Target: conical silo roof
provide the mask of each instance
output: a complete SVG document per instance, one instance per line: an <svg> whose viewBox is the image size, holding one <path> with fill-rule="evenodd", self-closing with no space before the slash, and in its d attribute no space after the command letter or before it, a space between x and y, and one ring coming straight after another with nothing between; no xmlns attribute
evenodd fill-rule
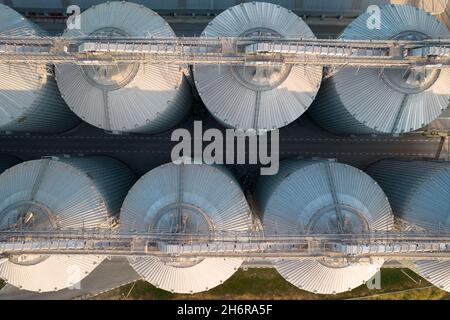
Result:
<svg viewBox="0 0 450 320"><path fill-rule="evenodd" d="M392 4L403 5L411 5L419 8L427 12L437 16L439 17L440 15L445 13L445 9L450 8L450 2L447 0L390 0L391 5Z"/></svg>
<svg viewBox="0 0 450 320"><path fill-rule="evenodd" d="M380 187L367 174L351 166L326 160L289 160L281 162L278 174L273 176L262 176L258 182L256 192L256 198L266 234L292 235L310 233L363 233L388 230L393 227L393 218L388 200ZM275 262L276 268L282 276L297 287L316 293L329 294L343 292L361 285L375 274L384 261L377 259L368 259L355 262L344 259L304 258L300 259L281 259Z"/></svg>
<svg viewBox="0 0 450 320"><path fill-rule="evenodd" d="M69 109L60 96L55 80L50 74L50 67L45 64L27 63L0 63L0 131L41 132L62 132L75 126L80 121ZM0 36L17 37L35 37L47 35L41 29L7 6L0 4Z"/></svg>
<svg viewBox="0 0 450 320"><path fill-rule="evenodd" d="M310 109L311 114L320 125L333 132L339 134L400 133L413 131L425 126L434 120L448 107L450 99L450 69L428 69L419 67L411 69L393 68L380 69L376 68L355 68L347 67L341 69L332 77L324 81L318 98ZM450 31L433 16L420 9L407 5L387 5L380 7L381 27L368 28L368 23L371 13L365 13L353 21L344 31L340 38L352 40L362 39L375 40L400 39L418 40L427 39L450 38Z"/></svg>
<svg viewBox="0 0 450 320"><path fill-rule="evenodd" d="M245 197L236 179L222 167L203 165L177 165L170 163L156 168L144 175L132 188L125 199L121 214L121 231L126 232L161 232L177 234L205 234L211 231L220 232L245 231L250 230L252 224L249 207ZM162 289L173 292L182 293L193 293L208 290L220 284L230 277L240 267L243 258L222 258L210 257L202 259L192 258L183 258L177 259L157 257L130 257L129 261L132 266L145 280Z"/></svg>
<svg viewBox="0 0 450 320"><path fill-rule="evenodd" d="M120 63L112 65L103 66L87 65L82 66L72 65L58 65L56 70L58 86L64 99L72 110L85 121L93 125L108 131L125 131L145 133L152 133L166 130L181 120L186 114L190 107L190 88L179 65L132 63ZM141 5L120 1L102 3L91 8L80 14L81 30L67 29L63 36L70 37L90 36L105 37L170 38L175 37L173 30L161 17L151 10Z"/></svg>
<svg viewBox="0 0 450 320"><path fill-rule="evenodd" d="M133 173L123 164L113 159L105 157L47 159L27 161L10 168L0 175L0 230L32 231L71 230L108 228L112 226L112 218L118 215L124 197L134 181ZM54 291L74 285L74 279L79 281L95 268L104 258L103 256L85 255L54 255L24 254L22 255L12 255L0 262L0 277L16 287L31 291Z"/></svg>
<svg viewBox="0 0 450 320"><path fill-rule="evenodd" d="M196 65L194 71L195 84L204 103L214 117L226 127L244 129L261 129L269 130L285 126L300 117L314 100L322 79L322 66L245 66L220 65ZM279 38L294 38L315 39L314 35L307 25L294 13L277 5L263 2L251 2L238 5L224 11L210 22L202 33L203 37L242 37L263 36Z"/></svg>

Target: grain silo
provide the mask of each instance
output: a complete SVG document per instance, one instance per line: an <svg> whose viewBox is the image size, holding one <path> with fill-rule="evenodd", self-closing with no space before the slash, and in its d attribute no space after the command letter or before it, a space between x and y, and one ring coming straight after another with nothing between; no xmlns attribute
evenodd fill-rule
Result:
<svg viewBox="0 0 450 320"><path fill-rule="evenodd" d="M450 232L450 162L438 161L389 159L380 161L369 167L368 172L380 185L386 193L392 205L395 215L403 220L409 228L431 233ZM450 261L420 259L413 264L413 269L433 284L445 290L450 292Z"/></svg>
<svg viewBox="0 0 450 320"><path fill-rule="evenodd" d="M126 197L121 213L121 232L160 232L178 234L206 234L210 232L230 231L245 231L250 230L252 223L250 210L245 197L236 179L222 167L191 164L176 165L171 163L156 168L147 173L135 184ZM243 258L224 258L220 257L194 258L182 257L178 258L146 257L129 257L131 265L143 279L160 288L169 291L179 293L194 293L208 290L220 284L233 275L243 262Z"/></svg>
<svg viewBox="0 0 450 320"><path fill-rule="evenodd" d="M31 231L74 230L110 229L120 211L120 207L125 196L134 181L133 173L123 164L113 159L105 157L87 157L83 158L42 159L24 162L5 171L0 177L0 230ZM25 290L42 292L59 290L74 285L88 274L103 260L105 256L83 255L45 255L35 254L12 255L0 261L0 277L12 285Z"/></svg>
<svg viewBox="0 0 450 320"><path fill-rule="evenodd" d="M450 261L446 260L432 260L422 259L414 262L412 269L418 273L421 276L437 287L450 293Z"/></svg>
<svg viewBox="0 0 450 320"><path fill-rule="evenodd" d="M280 163L279 174L272 176L262 176L258 182L256 192L258 207L266 234L290 235L312 233L362 233L389 230L393 227L393 218L388 200L379 185L362 171L351 166L327 160L288 160ZM299 288L316 293L325 294L339 293L359 286L374 276L383 263L383 259L361 259L357 261L324 257L318 258L279 259L275 263L275 267L284 278Z"/></svg>
<svg viewBox="0 0 450 320"><path fill-rule="evenodd" d="M450 230L450 162L441 161L421 160L388 159L380 161L370 166L368 172L380 185L386 193L389 199L395 214L409 224L431 231Z"/></svg>
<svg viewBox="0 0 450 320"><path fill-rule="evenodd" d="M200 96L206 106L215 118L226 127L245 129L256 129L269 130L286 126L301 116L314 100L322 79L322 66L281 65L277 66L251 65L242 66L228 65L196 65L194 69L194 80ZM239 4L224 11L210 22L203 32L203 37L247 37L294 38L315 39L314 35L307 25L294 13L277 5L263 2L252 2Z"/></svg>
<svg viewBox="0 0 450 320"><path fill-rule="evenodd" d="M391 3L396 4L409 4L415 6L424 10L425 11L430 13L434 15L444 23L450 31L450 0L390 0Z"/></svg>
<svg viewBox="0 0 450 320"><path fill-rule="evenodd" d="M0 131L25 132L43 132L52 133L65 131L75 126L80 121L69 109L61 98L55 81L52 75L52 68L44 63L39 64L33 63L11 63L0 63ZM7 6L0 4L0 36L11 37L31 37L46 36L43 31L18 13Z"/></svg>
<svg viewBox="0 0 450 320"><path fill-rule="evenodd" d="M190 107L190 88L183 73L182 66L177 65L142 63L118 63L110 65L58 65L56 69L57 73L57 82L62 95L69 106L80 118L93 125L108 131L119 132L126 132L153 133L163 131L177 124L186 114ZM144 6L122 1L123 2L108 2L92 7L81 14L81 30L67 29L63 36L69 37L92 36L90 37L169 38L175 37L173 30L159 15Z"/></svg>
<svg viewBox="0 0 450 320"><path fill-rule="evenodd" d="M390 133L394 134L413 131L423 127L435 119L447 108L450 98L450 69L428 69L419 67L410 69L392 68L379 69L375 68L354 68L348 67L340 70L332 77L324 81L318 97L310 109L311 114L320 125L337 134L351 134ZM363 14L353 21L344 31L340 38L349 40L358 39L378 40L395 39L421 40L431 38L450 38L450 32L436 18L420 9L407 5L388 5L380 7L380 27L368 28L367 24L371 13Z"/></svg>
<svg viewBox="0 0 450 320"><path fill-rule="evenodd" d="M450 30L450 1L447 0L447 3L444 11L439 15L439 19L446 25L449 30Z"/></svg>

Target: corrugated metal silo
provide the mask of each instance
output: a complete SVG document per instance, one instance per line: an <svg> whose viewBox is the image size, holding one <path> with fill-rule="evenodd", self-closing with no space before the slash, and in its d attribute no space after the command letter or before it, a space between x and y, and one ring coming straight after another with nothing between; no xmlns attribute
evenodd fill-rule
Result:
<svg viewBox="0 0 450 320"><path fill-rule="evenodd" d="M393 159L380 161L372 165L368 170L369 174L378 181L388 196L395 214L412 226L428 232L450 232L450 162L438 161L417 161ZM446 261L430 260L423 259L415 262L414 270L435 285L450 292L450 263Z"/></svg>
<svg viewBox="0 0 450 320"><path fill-rule="evenodd" d="M256 198L266 234L341 233L362 233L387 230L393 228L393 217L388 200L379 185L362 171L351 166L327 160L288 160L280 163L279 174L272 176L262 176L258 182L256 192ZM372 278L383 263L383 259L363 259L357 262L351 262L343 259L311 258L300 258L298 259L280 259L275 264L276 268L284 278L301 289L322 294L338 293L355 288Z"/></svg>
<svg viewBox="0 0 450 320"><path fill-rule="evenodd" d="M204 103L214 117L226 127L244 129L265 129L269 130L285 126L300 117L314 100L322 79L322 66L232 66L196 65L194 71L194 77L197 89ZM261 2L254 2L237 5L224 11L209 23L202 35L208 37L266 36L280 38L300 38L315 39L314 35L307 25L294 13L277 5Z"/></svg>
<svg viewBox="0 0 450 320"><path fill-rule="evenodd" d="M440 161L413 160L389 159L380 161L370 166L367 172L377 181L386 193L392 205L395 214L408 223L430 231L436 231L444 229L450 230L450 162Z"/></svg>
<svg viewBox="0 0 450 320"><path fill-rule="evenodd" d="M0 131L43 132L53 133L67 130L75 126L80 121L69 109L61 98L54 78L49 73L50 67L44 64L22 63L0 63ZM15 11L4 5L0 4L0 36L45 36L45 33L32 23Z"/></svg>
<svg viewBox="0 0 450 320"><path fill-rule="evenodd" d="M435 119L447 108L450 98L450 69L433 70L422 68L408 70L395 68L387 68L382 70L375 68L363 68L359 69L350 67L342 69L324 82L318 97L310 109L310 113L320 125L335 133L341 134L398 133L414 131L426 125ZM450 32L436 18L420 9L407 5L388 5L380 7L381 29L368 28L367 24L370 19L370 13L363 14L353 21L345 30L340 39L368 39L372 40L393 39L405 39L418 40L430 38L450 38Z"/></svg>
<svg viewBox="0 0 450 320"><path fill-rule="evenodd" d="M190 88L183 74L182 66L177 65L132 63L120 63L112 65L103 66L87 65L82 66L70 65L58 65L56 69L57 73L57 82L63 97L69 106L77 115L90 124L109 131L123 131L145 133L153 133L163 131L177 124L187 114L191 103ZM174 32L166 22L153 11L141 5L127 2L108 2L93 7L83 12L80 17L81 29L66 29L64 37L95 36L101 37L110 36L122 37L167 38L175 37Z"/></svg>
<svg viewBox="0 0 450 320"><path fill-rule="evenodd" d="M431 283L445 291L450 292L450 261L446 260L418 260L414 262L414 268L412 269Z"/></svg>
<svg viewBox="0 0 450 320"><path fill-rule="evenodd" d="M252 223L250 210L245 197L236 179L222 167L203 165L177 165L170 163L156 168L144 175L133 187L125 199L121 214L121 231L128 232L162 232L178 234L188 234L207 233L211 231L243 231L250 230ZM129 261L132 266L145 280L158 287L168 291L180 293L194 293L208 290L220 284L231 276L240 266L244 259L239 258L228 258L210 257L203 259L190 258L176 259L170 259L155 257L130 257Z"/></svg>
<svg viewBox="0 0 450 320"><path fill-rule="evenodd" d="M0 177L0 230L44 231L53 230L111 228L113 218L119 214L122 201L135 179L131 171L123 164L113 159L105 157L47 159L28 161L17 165L5 171ZM74 285L74 279L81 280L103 260L104 256L84 255L51 255L28 254L24 255L14 255L0 261L0 277L16 287L31 291L54 291Z"/></svg>

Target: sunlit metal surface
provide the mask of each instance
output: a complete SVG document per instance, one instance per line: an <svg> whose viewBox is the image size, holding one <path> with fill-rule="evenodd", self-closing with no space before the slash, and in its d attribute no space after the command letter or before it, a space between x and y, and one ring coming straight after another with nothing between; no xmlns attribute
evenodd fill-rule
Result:
<svg viewBox="0 0 450 320"><path fill-rule="evenodd" d="M259 211L262 217L265 230L270 233L286 234L323 232L328 233L347 231L356 233L361 232L390 230L393 226L393 218L390 205L384 193L378 184L362 171L351 166L327 160L289 160L280 162L280 172L274 176L263 176L259 179L256 193L258 201ZM345 220L336 220L336 211L340 207Z"/></svg>
<svg viewBox="0 0 450 320"><path fill-rule="evenodd" d="M449 105L450 93L450 69L434 70L400 68L396 70L390 69L367 68L363 69L353 68L343 68L332 77L324 81L318 98L310 109L312 115L319 124L337 134L358 133L399 133L413 131L423 127L438 117ZM417 8L409 6L392 5L381 7L381 23L380 28L367 28L369 13L363 14L352 22L341 35L341 39L369 39L373 40L388 39L405 39L450 38L450 33L443 24L434 17Z"/></svg>
<svg viewBox="0 0 450 320"><path fill-rule="evenodd" d="M114 223L113 218L118 215L123 198L134 181L134 177L130 170L118 161L105 157L92 157L88 158L47 159L28 161L17 165L5 171L0 177L0 230L27 230L31 231L64 230L88 228L112 228ZM32 291L50 291L62 289L75 284L83 278L103 260L105 256L91 255L72 256L68 255L49 255L37 253L15 255L13 252L7 259L3 259L0 265L0 277L17 287Z"/></svg>
<svg viewBox="0 0 450 320"><path fill-rule="evenodd" d="M394 209L395 214L410 224L410 229L418 229L427 232L448 232L450 228L450 163L442 161L418 161L396 160L392 159L380 161L369 168L369 174L378 181L386 192ZM443 290L450 291L450 264L446 261L442 261L430 259L420 259L414 263L416 272L435 285Z"/></svg>
<svg viewBox="0 0 450 320"><path fill-rule="evenodd" d="M298 66L294 65L268 66L263 65L249 66L216 66L196 65L194 72L196 86L203 101L214 117L226 126L243 129L264 129L269 130L285 126L301 116L313 101L319 88L322 77L322 66ZM257 2L253 2L235 6L223 12L212 21L202 33L203 37L230 37L260 35L276 38L298 38L315 39L314 35L307 25L298 16L284 8L272 4Z"/></svg>
<svg viewBox="0 0 450 320"><path fill-rule="evenodd" d="M159 167L144 175L133 187L125 199L121 215L121 230L142 232L149 231L162 231L174 234L174 242L177 234L198 233L216 230L233 231L243 231L250 230L252 225L250 210L245 197L236 179L222 167L203 165L182 165L178 166L171 163ZM147 281L165 290L181 293L192 293L208 290L218 285L230 277L239 267L243 260L242 258L186 258L130 257L130 263L137 272Z"/></svg>
<svg viewBox="0 0 450 320"><path fill-rule="evenodd" d="M331 264L327 264L326 259L304 258L306 259L288 260L279 260L276 265L278 272L288 281L295 285L299 288L308 291L319 294L334 294L346 291L350 291L355 288L365 283L373 277L380 269L385 260L381 258L364 259L357 262L351 262L344 260L336 262L335 258ZM332 264L336 264L336 267Z"/></svg>
<svg viewBox="0 0 450 320"><path fill-rule="evenodd" d="M303 234L319 232L328 233L359 233L390 230L393 226L393 217L389 203L381 188L370 177L360 170L350 166L326 160L317 160L307 161L291 160L280 163L280 172L274 176L261 177L257 189L257 196L259 208L265 231L271 234ZM342 292L356 287L368 280L374 275L383 262L382 258L376 259L372 266L369 261L353 263L346 260L312 258L291 260L287 258L278 260L275 265L280 274L297 287L313 292L328 294ZM316 250L320 251L320 243L317 248L311 247L312 252Z"/></svg>
<svg viewBox="0 0 450 320"><path fill-rule="evenodd" d="M55 81L44 62L35 64L31 63L20 63L0 64L0 131L52 132L60 132L69 129L77 124L79 120L67 107L60 96ZM0 4L0 36L17 37L44 36L45 34L42 30L8 7Z"/></svg>
<svg viewBox="0 0 450 320"><path fill-rule="evenodd" d="M445 161L419 161L394 159L380 161L369 167L368 172L380 185L386 193L396 215L412 225L431 232L450 230L450 163Z"/></svg>
<svg viewBox="0 0 450 320"><path fill-rule="evenodd" d="M178 123L182 119L189 109L190 103L190 89L183 74L181 65L167 65L112 62L108 65L88 65L80 66L67 64L57 65L56 70L57 82L62 95L72 110L85 121L93 125L109 131L125 131L153 133L163 131ZM109 2L92 7L81 14L80 18L82 22L80 30L68 29L64 32L65 37L73 38L83 36L108 37L134 36L147 38L154 37L170 38L176 35L165 21L154 12L142 6L127 2Z"/></svg>

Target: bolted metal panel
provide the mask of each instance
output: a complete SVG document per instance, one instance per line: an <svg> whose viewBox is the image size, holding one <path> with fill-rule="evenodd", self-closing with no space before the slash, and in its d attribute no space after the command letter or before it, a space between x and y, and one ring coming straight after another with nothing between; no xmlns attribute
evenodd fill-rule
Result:
<svg viewBox="0 0 450 320"><path fill-rule="evenodd" d="M119 214L121 204L127 192L135 180L134 175L125 165L113 159L105 157L46 159L23 162L5 171L0 177L0 216L0 230L33 230L37 231L74 229L111 228L112 224L111 218ZM32 291L50 291L59 290L75 284L73 279L81 280L103 260L105 256L59 256L23 255L10 257L0 262L0 277L17 287Z"/></svg>
<svg viewBox="0 0 450 320"><path fill-rule="evenodd" d="M67 130L75 126L80 120L72 113L61 98L54 79L50 73L51 67L41 64L9 64L0 64L0 131L43 132L53 133ZM45 36L44 32L35 25L7 6L0 4L0 36Z"/></svg>
<svg viewBox="0 0 450 320"><path fill-rule="evenodd" d="M379 161L368 168L368 172L380 185L386 193L392 205L395 214L410 224L426 229L430 231L449 230L450 226L450 163L442 161L415 161L396 159Z"/></svg>
<svg viewBox="0 0 450 320"><path fill-rule="evenodd" d="M269 130L285 126L300 117L314 100L322 79L322 66L228 66L195 65L194 76L196 85L201 98L214 117L226 127L245 129L265 129ZM273 4L261 2L253 2L238 5L226 10L211 21L202 34L205 37L229 37L262 35L267 36L287 38L300 38L315 39L314 35L307 25L298 16L284 8Z"/></svg>
<svg viewBox="0 0 450 320"><path fill-rule="evenodd" d="M190 88L184 76L182 66L176 65L167 65L123 63L109 66L94 66L58 65L56 69L57 82L63 97L71 109L83 120L97 127L110 131L120 131L153 133L163 131L177 124L187 114L191 103ZM63 35L67 37L75 37L83 35L102 36L116 36L166 38L175 37L174 32L167 23L153 11L141 5L127 2L107 2L91 8L83 12L80 17L81 25L81 30L67 29Z"/></svg>
<svg viewBox="0 0 450 320"><path fill-rule="evenodd" d="M170 163L156 168L144 175L133 187L128 194L123 205L121 215L121 231L126 232L134 231L138 232L155 231L174 233L206 233L212 231L243 231L250 230L252 225L250 210L245 197L236 179L222 167L203 165L177 165ZM180 293L191 293L205 291L218 285L230 277L239 267L244 260L240 259L207 258L202 260L177 260L163 261L156 257L129 257L130 264L145 280L165 290Z"/></svg>
<svg viewBox="0 0 450 320"><path fill-rule="evenodd" d="M310 113L319 124L332 132L340 134L397 133L414 131L425 126L435 119L447 108L450 98L450 70L446 69L432 71L421 68L413 70L398 69L350 68L343 68L332 77L324 81L318 97L310 109ZM381 13L380 17L381 29L368 29L369 13L365 13L353 21L344 31L340 39L369 39L373 40L392 39L406 39L446 38L450 37L449 31L436 18L420 9L407 5L389 5L380 7Z"/></svg>
<svg viewBox="0 0 450 320"><path fill-rule="evenodd" d="M280 169L277 175L261 177L258 182L256 192L256 197L265 232L273 234L333 233L359 233L390 230L393 226L393 216L387 198L378 184L362 171L351 166L327 160L288 160L280 163ZM327 294L342 292L356 287L369 280L377 271L384 261L370 259L366 261L351 262L344 260L308 259L282 259L275 262L275 266L282 276L297 287L313 292Z"/></svg>

